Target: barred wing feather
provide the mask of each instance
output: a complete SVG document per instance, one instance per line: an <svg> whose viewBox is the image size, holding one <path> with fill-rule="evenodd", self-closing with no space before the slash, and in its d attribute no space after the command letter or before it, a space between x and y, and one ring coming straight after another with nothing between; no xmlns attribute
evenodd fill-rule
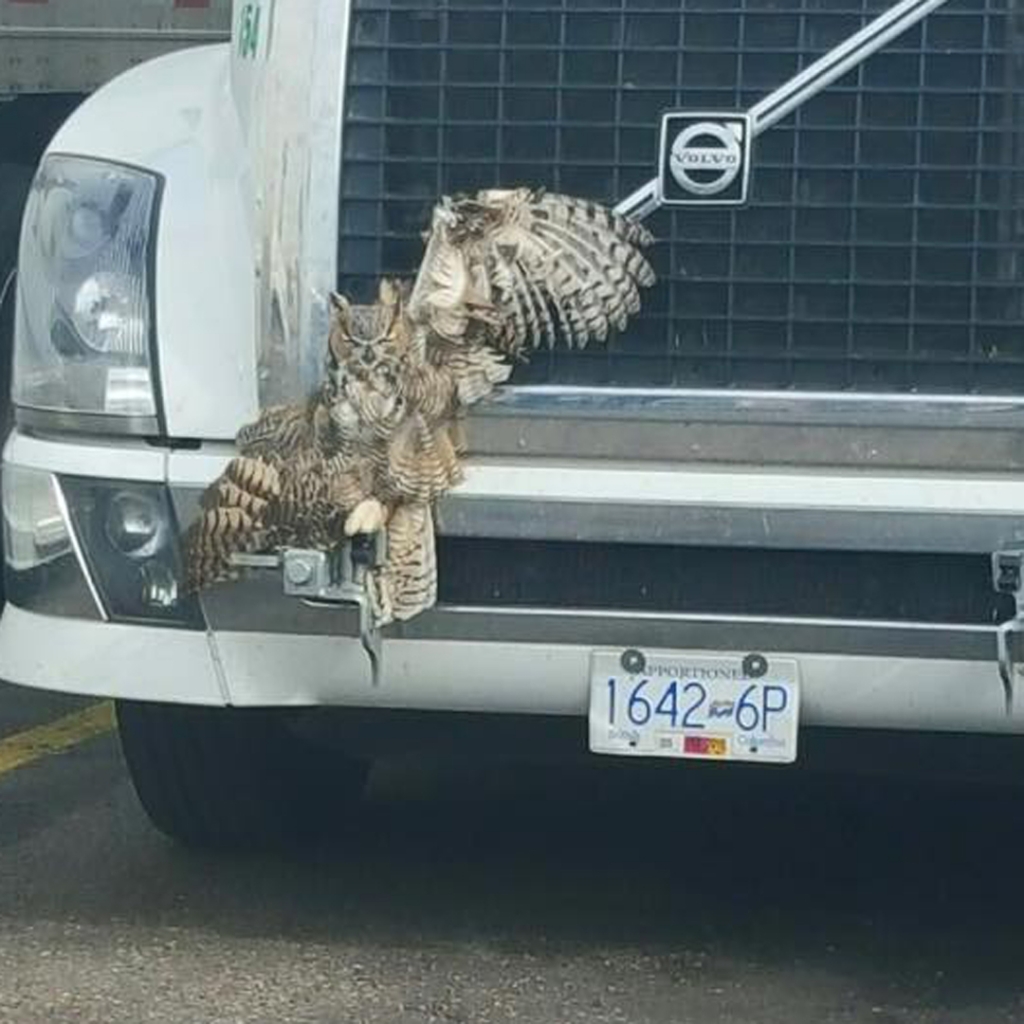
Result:
<svg viewBox="0 0 1024 1024"><path fill-rule="evenodd" d="M408 316L422 334L424 345L484 345L515 358L531 347L553 346L560 335L571 347L583 347L590 339L605 340L611 331L624 328L629 317L640 309L640 289L654 284L654 272L641 250L653 241L646 229L596 204L568 196L523 188L482 191L471 197L444 198L435 209L424 258L409 299Z"/></svg>

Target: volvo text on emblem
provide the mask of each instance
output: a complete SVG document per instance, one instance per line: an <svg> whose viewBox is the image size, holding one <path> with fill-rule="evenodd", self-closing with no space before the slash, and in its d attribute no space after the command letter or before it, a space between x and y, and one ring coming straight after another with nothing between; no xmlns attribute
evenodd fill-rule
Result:
<svg viewBox="0 0 1024 1024"><path fill-rule="evenodd" d="M667 205L737 205L746 202L750 170L751 133L749 116L742 113L706 113L668 112L662 118L660 154L660 182L661 200Z"/></svg>

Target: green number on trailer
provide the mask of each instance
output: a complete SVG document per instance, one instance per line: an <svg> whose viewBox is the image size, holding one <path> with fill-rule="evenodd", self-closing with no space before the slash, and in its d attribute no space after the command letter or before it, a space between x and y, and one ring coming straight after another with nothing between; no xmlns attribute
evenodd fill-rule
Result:
<svg viewBox="0 0 1024 1024"><path fill-rule="evenodd" d="M239 52L241 57L251 59L256 57L259 45L261 10L259 3L250 1L243 6L241 12L239 38Z"/></svg>

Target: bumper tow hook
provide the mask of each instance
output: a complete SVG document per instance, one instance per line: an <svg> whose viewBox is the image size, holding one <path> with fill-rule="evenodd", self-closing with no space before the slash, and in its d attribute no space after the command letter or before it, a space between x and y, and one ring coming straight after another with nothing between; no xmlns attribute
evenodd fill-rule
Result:
<svg viewBox="0 0 1024 1024"><path fill-rule="evenodd" d="M1016 661L1016 645L1015 636L1024 632L1024 549L996 551L992 556L992 576L994 589L999 593L1010 595L1014 601L1014 616L996 626L996 639L998 667L1003 688L1007 716L1012 715L1014 708L1015 684L1018 668Z"/></svg>
<svg viewBox="0 0 1024 1024"><path fill-rule="evenodd" d="M358 534L350 542L350 559L353 572L351 582L359 595L354 599L358 607L360 640L370 663L372 684L379 687L383 656L383 642L381 630L370 595L370 573L379 562L378 535Z"/></svg>
<svg viewBox="0 0 1024 1024"><path fill-rule="evenodd" d="M369 535L360 534L328 551L316 549L285 548L274 554L241 554L231 556L231 564L240 568L282 570L284 593L319 606L355 606L358 612L360 641L370 663L372 686L380 685L383 656L383 642L380 617L371 595L373 569L383 560L384 535L380 533Z"/></svg>

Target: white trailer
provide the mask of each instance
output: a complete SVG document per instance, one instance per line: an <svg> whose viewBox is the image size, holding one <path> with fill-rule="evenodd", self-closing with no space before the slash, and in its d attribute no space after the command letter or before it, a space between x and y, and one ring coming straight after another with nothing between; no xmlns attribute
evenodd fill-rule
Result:
<svg viewBox="0 0 1024 1024"><path fill-rule="evenodd" d="M229 32L231 0L30 0L0 0L0 95L47 93L89 93L127 68L180 47L224 40Z"/></svg>

